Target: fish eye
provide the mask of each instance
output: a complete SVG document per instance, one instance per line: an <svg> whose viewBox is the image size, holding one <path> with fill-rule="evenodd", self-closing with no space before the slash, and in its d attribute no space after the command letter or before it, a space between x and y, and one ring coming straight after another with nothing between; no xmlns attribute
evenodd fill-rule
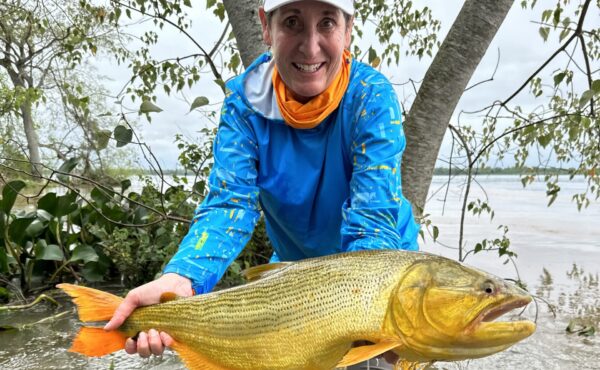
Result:
<svg viewBox="0 0 600 370"><path fill-rule="evenodd" d="M495 287L493 283L488 281L483 284L483 290L484 290L486 294L493 294L495 291Z"/></svg>

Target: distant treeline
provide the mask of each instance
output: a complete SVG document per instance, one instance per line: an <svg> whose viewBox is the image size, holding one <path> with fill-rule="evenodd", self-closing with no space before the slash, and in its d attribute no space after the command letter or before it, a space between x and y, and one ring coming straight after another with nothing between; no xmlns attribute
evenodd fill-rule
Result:
<svg viewBox="0 0 600 370"><path fill-rule="evenodd" d="M555 174L569 174L569 169L550 167L545 168L525 167L508 167L504 168L498 167L487 167L483 168L476 169L476 174L483 175L508 175L531 174L539 174L543 175L548 174L554 175ZM434 175L448 175L450 169L447 167L436 167L434 170ZM450 172L454 175L466 174L467 173L466 169L460 168L452 168Z"/></svg>
<svg viewBox="0 0 600 370"><path fill-rule="evenodd" d="M486 167L477 169L476 173L480 175L508 175L531 174L537 174L541 175L550 174L569 174L569 169L550 167L545 168L527 167ZM147 176L158 175L154 170L146 169L139 169L130 168L126 169L121 169L112 172L119 172L111 175L120 175L117 177L129 178L135 176ZM180 169L163 169L163 174L170 176L181 176L186 175L184 171ZM449 168L445 167L436 167L434 170L434 175L448 175ZM451 172L454 175L466 174L466 169L462 168L452 168Z"/></svg>

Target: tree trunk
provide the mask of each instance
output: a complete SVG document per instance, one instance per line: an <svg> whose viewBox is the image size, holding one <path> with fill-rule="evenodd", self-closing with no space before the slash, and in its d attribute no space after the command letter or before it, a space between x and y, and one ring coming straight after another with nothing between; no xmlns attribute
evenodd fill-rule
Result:
<svg viewBox="0 0 600 370"><path fill-rule="evenodd" d="M407 145L402 164L403 194L413 203L415 215L421 215L425 204L439 150L450 119L463 92L512 5L515 0L467 0L461 10L427 72L408 115L404 126L407 139Z"/></svg>
<svg viewBox="0 0 600 370"><path fill-rule="evenodd" d="M29 160L31 164L31 169L33 175L41 175L41 160L39 142L38 136L34 124L32 116L32 104L29 98L23 103L20 108L22 116L24 131L26 136L29 155Z"/></svg>
<svg viewBox="0 0 600 370"><path fill-rule="evenodd" d="M224 0L223 3L225 8L235 36L243 64L247 67L261 54L267 50L267 48L263 41L260 22L258 14L258 9L261 3L261 0Z"/></svg>

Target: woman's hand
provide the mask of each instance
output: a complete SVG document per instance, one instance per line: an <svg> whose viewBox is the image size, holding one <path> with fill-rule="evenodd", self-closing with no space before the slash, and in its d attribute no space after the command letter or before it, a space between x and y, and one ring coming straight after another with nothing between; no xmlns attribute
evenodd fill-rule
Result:
<svg viewBox="0 0 600 370"><path fill-rule="evenodd" d="M168 273L155 280L130 291L116 310L111 319L103 329L108 331L117 329L137 307L150 305L160 303L160 298L163 293L172 292L179 296L187 297L193 295L191 281L187 278L177 274L172 273ZM170 345L173 340L168 334L151 329L147 332L140 332L136 339L128 338L125 347L126 353L131 354L138 353L140 356L145 358L151 355L161 355L165 347Z"/></svg>

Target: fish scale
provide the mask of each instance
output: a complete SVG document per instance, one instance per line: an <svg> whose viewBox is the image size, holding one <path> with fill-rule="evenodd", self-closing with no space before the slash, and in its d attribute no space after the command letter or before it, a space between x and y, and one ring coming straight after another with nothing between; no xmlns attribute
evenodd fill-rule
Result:
<svg viewBox="0 0 600 370"><path fill-rule="evenodd" d="M305 368L305 358L314 358L314 353L330 347L331 341L340 342L334 351L343 355L355 340L375 338L380 334L391 286L398 280L393 277L418 258L431 258L427 255L393 251L389 253L364 251L358 254L341 254L296 263L255 282L227 290L169 302L136 310L123 326L128 332L136 332L152 328L170 333L176 341L184 341L197 348L203 348L203 354L212 359L218 360L233 369L282 369ZM381 271L376 275L363 273L366 271ZM332 364L324 364L323 370L332 368ZM243 363L251 358L255 364ZM330 353L323 353L323 357L329 357ZM387 283L389 289L381 289ZM268 362L266 367L259 364ZM223 359L226 352L228 359Z"/></svg>

